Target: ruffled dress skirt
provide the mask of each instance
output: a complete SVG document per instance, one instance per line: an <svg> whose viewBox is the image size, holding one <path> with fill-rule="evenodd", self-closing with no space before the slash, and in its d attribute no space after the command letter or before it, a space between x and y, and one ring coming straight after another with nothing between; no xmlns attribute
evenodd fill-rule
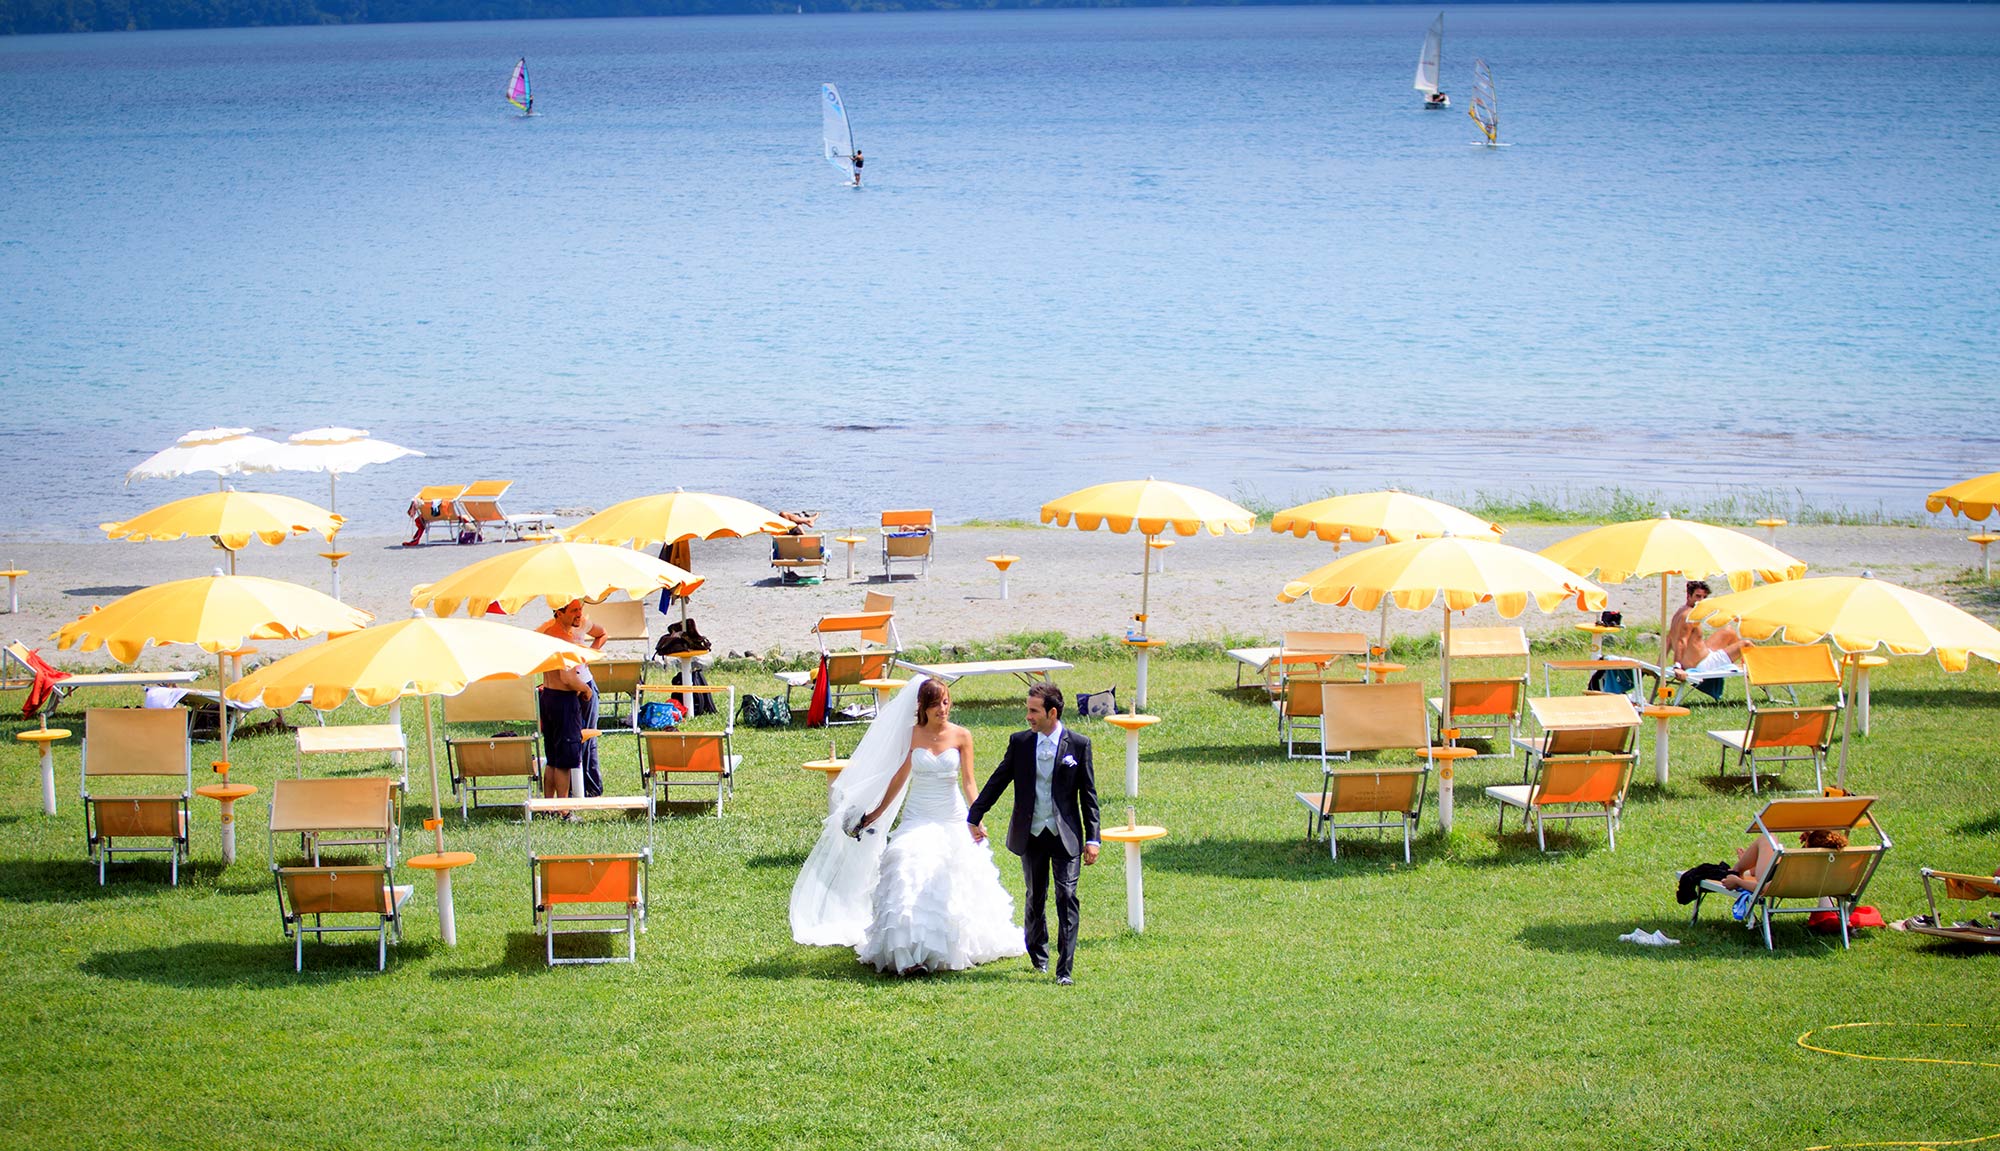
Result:
<svg viewBox="0 0 2000 1151"><path fill-rule="evenodd" d="M1002 885L989 844L973 842L963 818L955 821L928 821L898 826L882 856L869 927L856 950L858 958L882 971L906 974L921 971L961 970L994 960L1025 954L1023 930L1013 922L1013 901Z"/></svg>

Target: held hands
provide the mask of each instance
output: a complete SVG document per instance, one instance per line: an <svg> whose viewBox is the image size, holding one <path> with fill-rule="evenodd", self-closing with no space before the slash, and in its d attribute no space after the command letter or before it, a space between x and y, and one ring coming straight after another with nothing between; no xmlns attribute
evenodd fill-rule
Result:
<svg viewBox="0 0 2000 1151"><path fill-rule="evenodd" d="M975 843L984 843L987 839L987 833L981 824L970 824L969 828L972 838Z"/></svg>
<svg viewBox="0 0 2000 1151"><path fill-rule="evenodd" d="M1082 863L1087 866L1094 864L1099 857L1101 847L1097 844L1087 843L1082 848Z"/></svg>

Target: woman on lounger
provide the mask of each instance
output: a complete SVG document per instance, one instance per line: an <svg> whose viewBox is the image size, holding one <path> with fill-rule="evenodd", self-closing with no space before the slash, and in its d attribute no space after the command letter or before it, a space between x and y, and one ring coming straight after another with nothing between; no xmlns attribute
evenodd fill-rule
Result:
<svg viewBox="0 0 2000 1151"><path fill-rule="evenodd" d="M581 766L586 797L603 794L596 742L583 740L581 731L598 727L598 698L593 678L586 664L545 672L537 701L548 762L543 777L544 797L570 797L571 772ZM586 633L583 601L576 599L554 610L552 619L536 631L565 641L601 650L607 639L605 628L592 623Z"/></svg>

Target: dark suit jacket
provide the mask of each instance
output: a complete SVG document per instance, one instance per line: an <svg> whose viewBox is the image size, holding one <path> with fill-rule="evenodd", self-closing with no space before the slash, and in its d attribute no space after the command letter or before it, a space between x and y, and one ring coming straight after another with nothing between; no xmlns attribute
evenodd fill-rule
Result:
<svg viewBox="0 0 2000 1151"><path fill-rule="evenodd" d="M1091 741L1064 726L1058 745L1051 787L1057 833L1067 857L1080 855L1084 843L1099 841L1099 806L1095 789ZM1017 856L1026 853L1034 810L1036 779L1036 733L1026 729L1011 736L1006 752L968 811L968 823L979 824L1009 786L1015 787L1014 807L1006 838L1006 847ZM1066 758L1075 760L1074 767L1065 763Z"/></svg>

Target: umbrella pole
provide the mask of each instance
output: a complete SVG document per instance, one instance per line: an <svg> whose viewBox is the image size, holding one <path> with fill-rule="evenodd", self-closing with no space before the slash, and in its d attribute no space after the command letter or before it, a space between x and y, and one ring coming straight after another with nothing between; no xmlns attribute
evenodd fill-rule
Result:
<svg viewBox="0 0 2000 1151"><path fill-rule="evenodd" d="M1149 637L1149 585L1152 535L1142 536L1142 605L1139 620L1141 634Z"/></svg>
<svg viewBox="0 0 2000 1151"><path fill-rule="evenodd" d="M226 692L230 684L227 672L227 657L218 650L218 704L221 751L221 762L226 765L229 761L230 734L228 721Z"/></svg>
<svg viewBox="0 0 2000 1151"><path fill-rule="evenodd" d="M338 472L330 472L330 489L329 504L328 508L329 512L337 511L337 488Z"/></svg>
<svg viewBox="0 0 2000 1151"><path fill-rule="evenodd" d="M1451 609L1447 599L1444 606L1444 620L1441 644L1442 687L1438 723L1439 745L1444 746L1455 746L1455 737L1445 738L1446 730L1452 730L1450 718L1451 699L1449 670L1450 654ZM1449 836L1453 821L1454 781L1453 761L1447 758L1439 772L1439 793L1438 816L1441 829Z"/></svg>
<svg viewBox="0 0 2000 1151"><path fill-rule="evenodd" d="M1665 689L1665 678L1669 664L1670 643L1669 626L1669 574L1664 572L1660 575L1660 653L1658 665L1661 677L1660 688Z"/></svg>
<svg viewBox="0 0 2000 1151"><path fill-rule="evenodd" d="M433 816L429 824L434 833L436 857L441 861L445 853L442 832L441 804L434 748L434 727L430 696L420 696L425 715L427 761L430 770ZM446 946L456 946L455 911L449 866L441 866L434 869L442 940Z"/></svg>
<svg viewBox="0 0 2000 1151"><path fill-rule="evenodd" d="M1388 657L1388 650L1387 623L1390 600L1386 594L1380 604L1379 613L1380 618L1379 629L1379 640L1380 654L1379 659L1386 661Z"/></svg>
<svg viewBox="0 0 2000 1151"><path fill-rule="evenodd" d="M1441 646L1441 675L1442 693L1446 707L1449 707L1450 669L1450 656L1451 610L1447 600L1445 607ZM1441 715L1440 724L1446 724L1447 717Z"/></svg>
<svg viewBox="0 0 2000 1151"><path fill-rule="evenodd" d="M1846 686L1845 668L1843 670L1843 696L1842 700L1843 726L1840 759L1837 774L1836 785L1844 791L1846 771L1848 764L1848 749L1852 734L1853 718L1853 698ZM1844 659L1842 663L1851 663Z"/></svg>

